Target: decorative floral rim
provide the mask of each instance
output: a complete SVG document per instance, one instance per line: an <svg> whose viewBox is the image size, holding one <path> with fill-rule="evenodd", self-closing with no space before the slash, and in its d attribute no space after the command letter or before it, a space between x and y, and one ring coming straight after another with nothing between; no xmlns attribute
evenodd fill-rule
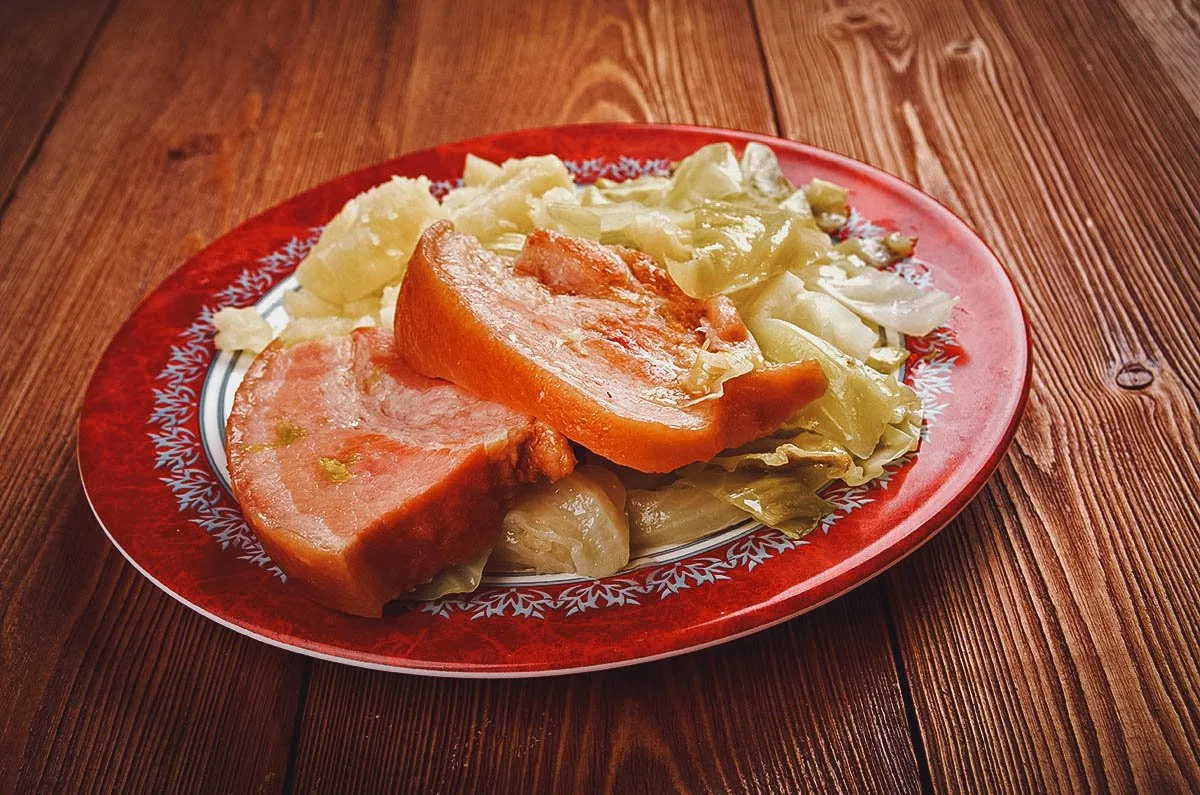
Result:
<svg viewBox="0 0 1200 795"><path fill-rule="evenodd" d="M226 492L207 462L199 431L199 390L214 360L212 317L220 308L253 306L280 280L292 272L316 241L321 227L314 227L306 237L295 237L239 274L235 280L212 295L212 305L205 305L172 345L167 363L156 378L149 436L155 451L155 468L166 473L158 477L172 493L180 513L240 559L264 568L285 581L286 575L274 565L245 521L235 500ZM596 609L636 605L646 598L666 599L681 591L728 579L733 570L751 571L764 561L811 543L805 539L793 539L760 524L750 524L743 533L714 549L673 562L648 565L602 579L541 586L486 584L471 594L455 595L421 604L421 611L446 618L461 612L474 620L500 616L541 619L558 610L568 616ZM952 329L942 328L925 337L906 340L910 355L905 380L922 400L926 421L922 431L923 444L952 394L951 375L960 353ZM822 520L820 531L825 535L845 516L880 497L896 473L911 463L911 455L886 470L882 477L860 486L833 485L822 494L836 509ZM667 172L671 163L666 159L600 158L564 162L577 181L585 183L601 178L621 179ZM893 266L904 279L922 286L930 282L930 270L912 257ZM854 213L847 229L848 236L879 239L886 231ZM462 180L434 182L433 193L439 198Z"/></svg>

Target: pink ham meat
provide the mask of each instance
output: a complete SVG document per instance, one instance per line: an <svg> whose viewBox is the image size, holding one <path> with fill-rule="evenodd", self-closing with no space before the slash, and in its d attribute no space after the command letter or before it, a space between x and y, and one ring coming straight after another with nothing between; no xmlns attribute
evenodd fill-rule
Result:
<svg viewBox="0 0 1200 795"><path fill-rule="evenodd" d="M528 236L523 252L514 260L494 255L444 221L426 229L409 263L395 314L396 352L417 372L445 379L513 409L533 414L584 447L614 462L645 472L667 472L770 433L795 411L822 394L827 384L818 363L811 361L758 367L723 383L723 393L699 399L688 383L703 352L732 353L753 361L761 354L731 300L721 295L701 302L683 293L657 263L644 253L538 230Z"/></svg>
<svg viewBox="0 0 1200 795"><path fill-rule="evenodd" d="M451 384L413 373L393 355L391 333L363 328L348 336L301 343L288 347L273 343L255 359L238 391L227 426L229 467L234 490L246 517L274 561L319 602L354 615L379 616L385 604L451 566L468 561L496 542L507 501L514 487L546 477L552 481L574 470L575 459L565 438L531 417L480 399Z"/></svg>

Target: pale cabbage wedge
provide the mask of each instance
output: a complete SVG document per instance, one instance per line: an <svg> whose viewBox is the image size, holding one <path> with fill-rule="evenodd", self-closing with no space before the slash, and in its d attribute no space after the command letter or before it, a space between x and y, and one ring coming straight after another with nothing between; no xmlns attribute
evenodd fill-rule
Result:
<svg viewBox="0 0 1200 795"><path fill-rule="evenodd" d="M583 465L571 474L553 483L540 484L530 487L503 519L503 534L490 559L489 568L499 570L531 570L543 573L574 573L593 578L608 576L623 568L629 561L629 528L625 508L626 499L625 488L614 473L594 465Z"/></svg>
<svg viewBox="0 0 1200 795"><path fill-rule="evenodd" d="M403 277L409 258L425 228L445 216L445 212L430 192L430 182L426 177L413 178L394 178L351 199L325 227L315 245L298 267L296 273L300 285L311 294L330 304L341 305L378 294L385 285L396 283Z"/></svg>
<svg viewBox="0 0 1200 795"><path fill-rule="evenodd" d="M258 353L271 343L273 335L271 326L253 307L239 308L225 307L216 312L213 318L213 324L217 331L215 342L216 347L221 350L247 350Z"/></svg>
<svg viewBox="0 0 1200 795"><path fill-rule="evenodd" d="M470 561L443 571L427 582L401 598L405 601L414 600L431 600L454 594L471 593L477 589L482 580L485 566L493 550L487 549Z"/></svg>
<svg viewBox="0 0 1200 795"><path fill-rule="evenodd" d="M532 215L535 201L552 189L561 188L574 193L574 184L570 174L561 160L552 154L504 161L497 172L475 163L479 176L473 175L473 180L479 180L478 184L458 188L449 192L442 202L458 231L476 236L482 242L486 243L505 233L528 233L536 227Z"/></svg>
<svg viewBox="0 0 1200 795"><path fill-rule="evenodd" d="M697 488L683 481L676 481L656 489L630 489L627 494L626 508L628 512L631 554L635 556L655 548L687 543L727 528L748 518L746 512L703 489Z"/></svg>

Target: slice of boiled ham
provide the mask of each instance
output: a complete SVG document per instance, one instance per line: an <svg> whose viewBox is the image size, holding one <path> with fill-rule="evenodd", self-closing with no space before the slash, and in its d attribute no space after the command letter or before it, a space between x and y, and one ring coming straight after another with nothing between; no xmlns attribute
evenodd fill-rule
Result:
<svg viewBox="0 0 1200 795"><path fill-rule="evenodd" d="M761 356L731 300L721 296L701 302L684 294L649 255L538 230L528 236L524 250L515 261L486 252L473 237L456 232L447 221L426 229L408 266L395 312L396 352L419 373L450 380L483 397L540 418L572 440L617 463L648 472L669 471L774 431L792 412L824 393L825 381L817 362L762 366L724 382L722 392L699 400L691 380L701 355L728 352L749 361Z"/></svg>
<svg viewBox="0 0 1200 795"><path fill-rule="evenodd" d="M565 438L530 416L478 398L452 384L413 373L393 355L391 332L362 328L348 335L285 346L274 342L255 359L237 393L227 427L229 468L234 491L248 520L273 560L320 603L349 613L379 617L385 604L449 567L471 559L496 542L512 489L519 484L561 477L573 471L575 459Z"/></svg>

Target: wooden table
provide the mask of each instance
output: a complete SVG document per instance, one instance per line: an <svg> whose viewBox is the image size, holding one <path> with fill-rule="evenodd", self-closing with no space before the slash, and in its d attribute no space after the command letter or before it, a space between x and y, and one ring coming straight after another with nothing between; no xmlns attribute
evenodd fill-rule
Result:
<svg viewBox="0 0 1200 795"><path fill-rule="evenodd" d="M1027 791L1200 789L1200 343L1200 11L1192 0L787 2L783 0L526 2L303 3L280 0L6 0L0 8L0 356L0 790L405 791ZM74 466L75 422L86 379L109 338L143 295L190 254L248 216L326 178L423 146L503 129L586 120L647 120L700 123L774 133L846 153L911 181L967 218L1010 267L1036 335L1034 392L1013 449L982 495L930 545L874 582L805 617L716 649L625 671L530 681L444 681L358 670L286 653L220 628L162 594L121 559L92 519Z"/></svg>

